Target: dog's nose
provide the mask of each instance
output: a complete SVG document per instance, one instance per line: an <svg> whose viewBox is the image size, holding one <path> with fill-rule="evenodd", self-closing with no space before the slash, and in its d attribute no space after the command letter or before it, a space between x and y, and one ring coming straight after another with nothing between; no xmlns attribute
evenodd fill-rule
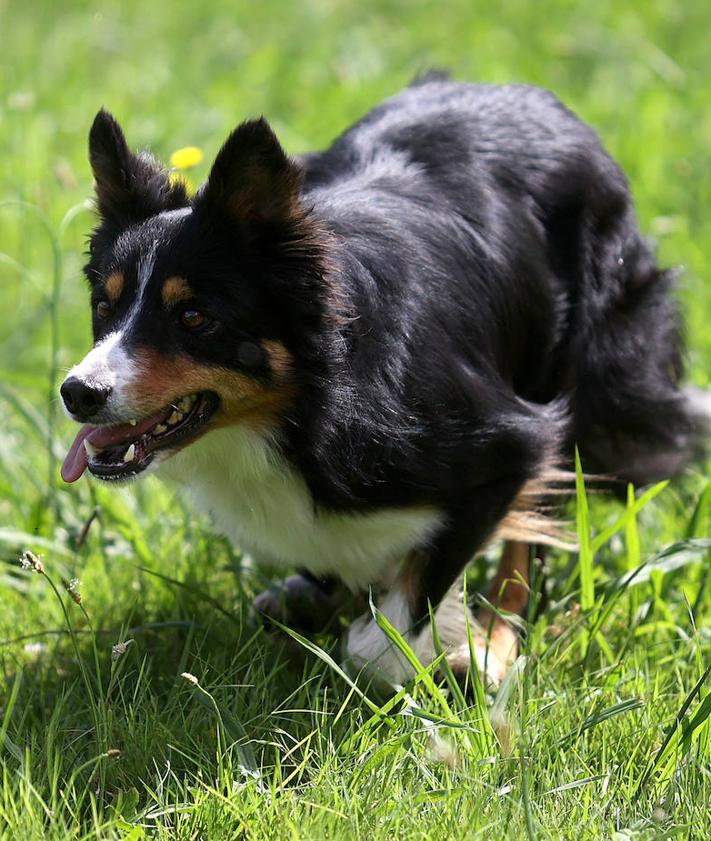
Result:
<svg viewBox="0 0 711 841"><path fill-rule="evenodd" d="M111 388L97 388L88 386L76 377L70 377L65 380L60 389L61 396L69 412L81 420L88 420L104 406L111 392Z"/></svg>

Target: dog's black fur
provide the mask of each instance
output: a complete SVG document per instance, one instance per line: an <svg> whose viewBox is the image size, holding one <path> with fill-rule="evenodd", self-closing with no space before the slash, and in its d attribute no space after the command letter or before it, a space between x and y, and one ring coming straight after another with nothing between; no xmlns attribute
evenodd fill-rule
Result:
<svg viewBox="0 0 711 841"><path fill-rule="evenodd" d="M680 385L683 372L679 314L670 292L672 276L659 268L638 227L626 179L593 132L551 94L531 86L461 85L429 76L378 107L338 138L328 150L289 160L264 119L242 124L226 141L207 181L193 201L150 158L131 155L115 122L104 112L92 129L91 148L101 222L92 238L88 277L101 295L100 281L117 265L135 285L137 256L151 243L158 244L155 273L187 277L200 300L200 309L216 316L205 334L177 333L158 311L146 311L130 340L244 373L268 385L274 376L264 355L238 356L238 343L279 340L293 359L290 381L293 396L278 423L277 436L284 453L306 481L317 509L360 513L387 506L434 506L446 512L446 525L420 550L411 595L413 617L425 617L427 601L436 604L467 562L506 515L525 482L536 477L551 458L567 464L577 443L586 469L640 484L680 471L697 444L700 426ZM163 211L191 206L190 215L155 216ZM112 327L94 319L97 340Z"/></svg>

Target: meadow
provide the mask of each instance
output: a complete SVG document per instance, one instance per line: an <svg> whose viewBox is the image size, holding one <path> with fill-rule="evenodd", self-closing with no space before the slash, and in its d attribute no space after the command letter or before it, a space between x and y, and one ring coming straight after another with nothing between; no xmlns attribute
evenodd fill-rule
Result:
<svg viewBox="0 0 711 841"><path fill-rule="evenodd" d="M626 505L581 493L566 509L580 544L580 553L553 552L547 559L548 605L525 625L524 655L496 696L436 684L429 669L388 699L338 672L339 644L329 636L310 642L267 632L248 609L269 578L154 479L119 492L85 481L63 486L57 467L75 432L59 408L57 384L90 343L88 298L81 272L92 209L85 135L100 105L116 113L134 146L148 146L164 160L181 147L197 146L206 157L185 175L199 184L222 139L242 119L264 113L291 153L323 146L358 116L427 67L449 67L458 80L525 81L550 88L595 128L630 177L643 229L657 241L662 264L679 267L678 293L687 321L689 380L711 388L711 49L711 5L701 0L559 0L555 3L398 0L309 0L298 3L194 2L0 0L0 669L0 839L432 839L711 839L711 549L711 462L699 462L667 485L629 491ZM476 562L471 587L494 561L493 549Z"/></svg>

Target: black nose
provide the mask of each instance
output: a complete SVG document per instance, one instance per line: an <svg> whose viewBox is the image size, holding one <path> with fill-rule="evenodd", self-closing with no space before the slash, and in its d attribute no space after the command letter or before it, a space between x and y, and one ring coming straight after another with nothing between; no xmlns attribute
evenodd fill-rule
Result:
<svg viewBox="0 0 711 841"><path fill-rule="evenodd" d="M97 413L105 404L111 392L111 388L97 388L88 386L76 377L69 377L61 386L60 393L68 411L81 420L87 420Z"/></svg>

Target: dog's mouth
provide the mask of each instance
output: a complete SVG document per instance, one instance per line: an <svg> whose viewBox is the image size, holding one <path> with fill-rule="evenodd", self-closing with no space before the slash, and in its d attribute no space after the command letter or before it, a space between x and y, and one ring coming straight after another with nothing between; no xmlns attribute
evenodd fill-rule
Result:
<svg viewBox="0 0 711 841"><path fill-rule="evenodd" d="M108 481L112 481L132 478L145 470L155 458L156 453L173 449L199 436L219 405L219 399L214 392L203 392L185 396L173 402L156 414L142 420L111 426L84 426L77 435L64 461L61 473L65 482L73 482L80 478L86 469L97 478Z"/></svg>

